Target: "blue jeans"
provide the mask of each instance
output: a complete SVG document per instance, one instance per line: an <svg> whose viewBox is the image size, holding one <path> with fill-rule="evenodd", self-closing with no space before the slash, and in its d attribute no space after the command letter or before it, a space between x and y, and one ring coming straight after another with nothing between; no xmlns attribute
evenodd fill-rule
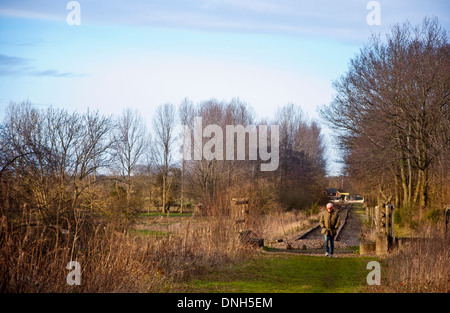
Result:
<svg viewBox="0 0 450 313"><path fill-rule="evenodd" d="M334 238L335 236L324 235L324 240L325 252L331 254L329 255L333 255L334 249Z"/></svg>

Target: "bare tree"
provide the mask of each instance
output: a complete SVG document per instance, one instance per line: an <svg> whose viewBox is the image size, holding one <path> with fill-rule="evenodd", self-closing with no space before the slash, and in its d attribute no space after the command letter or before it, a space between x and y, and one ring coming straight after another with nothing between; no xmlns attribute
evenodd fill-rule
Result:
<svg viewBox="0 0 450 313"><path fill-rule="evenodd" d="M13 210L27 210L34 213L35 217L47 225L58 228L64 223L66 227L73 222L75 211L81 208L89 209L83 196L88 187L95 183L95 178L92 182L90 178L97 170L106 165L109 145L109 133L111 129L111 119L97 114L88 114L69 113L65 110L50 108L43 110L39 110L33 107L28 103L12 103L8 108L4 122L1 128L0 145L5 161L2 170L2 176L9 186L6 197L7 207Z"/></svg>
<svg viewBox="0 0 450 313"><path fill-rule="evenodd" d="M176 123L176 111L174 105L169 103L158 106L158 107L153 118L154 145L152 145L153 151L152 155L153 155L155 162L158 165L162 175L162 212L166 212L167 194L170 188L172 181L169 176L170 171L172 166L173 150L176 137L175 131Z"/></svg>
<svg viewBox="0 0 450 313"><path fill-rule="evenodd" d="M450 74L448 70L450 66L449 49L446 32L439 25L437 19L426 18L421 25L413 27L408 23L394 26L384 42L375 35L371 40L350 63L349 71L335 82L336 95L330 106L323 108L321 115L328 124L340 133L340 142L351 158L347 159L349 167L355 167L363 162L366 169L378 169L379 178L388 172L391 181L396 181L390 190L386 190L386 179L379 179L379 192L387 198L386 191L399 198L402 193L401 203L406 206L414 205L425 206L429 204L429 195L430 170L442 153L448 153L450 138L448 130L450 123L450 115L448 106ZM381 169L387 169L382 174Z"/></svg>
<svg viewBox="0 0 450 313"><path fill-rule="evenodd" d="M193 103L187 98L185 98L180 105L178 109L179 119L182 126L183 127L181 135L182 137L182 141L181 152L183 153L182 157L181 178L181 187L180 212L183 213L184 203L185 179L185 173L186 161L184 157L184 151L191 151L192 149L185 146L188 143L184 140L186 136L190 135L193 131L193 122L195 114L195 109ZM189 128L189 134L187 133Z"/></svg>
<svg viewBox="0 0 450 313"><path fill-rule="evenodd" d="M132 184L131 177L139 161L149 146L149 136L147 135L145 123L138 111L133 111L128 108L123 111L121 116L117 120L113 137L113 142L114 158L120 168L120 173L127 187L127 202L129 203L132 190Z"/></svg>
<svg viewBox="0 0 450 313"><path fill-rule="evenodd" d="M280 125L280 164L278 172L278 177L274 178L279 182L278 197L280 202L286 208L291 208L300 209L309 207L321 199L320 195L324 187L325 168L323 140L320 128L315 122L310 123L306 118L301 108L291 103L284 106L279 109L276 114L274 123Z"/></svg>

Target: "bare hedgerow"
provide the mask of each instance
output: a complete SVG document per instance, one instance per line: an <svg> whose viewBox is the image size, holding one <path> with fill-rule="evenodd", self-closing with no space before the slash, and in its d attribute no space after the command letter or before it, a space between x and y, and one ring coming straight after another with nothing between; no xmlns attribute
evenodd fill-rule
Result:
<svg viewBox="0 0 450 313"><path fill-rule="evenodd" d="M411 238L411 241L392 253L386 258L384 266L385 270L382 275L382 285L376 290L383 292L392 292L437 293L450 293L450 273L448 265L450 261L450 243L449 238L439 234L429 237Z"/></svg>

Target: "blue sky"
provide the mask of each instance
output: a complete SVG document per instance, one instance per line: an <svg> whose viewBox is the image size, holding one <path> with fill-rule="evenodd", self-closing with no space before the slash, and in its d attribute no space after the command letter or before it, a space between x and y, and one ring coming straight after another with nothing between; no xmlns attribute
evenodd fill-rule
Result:
<svg viewBox="0 0 450 313"><path fill-rule="evenodd" d="M139 109L146 120L150 121L156 106L166 102L179 104L186 96L195 102L212 98L227 100L238 97L253 107L258 117L271 119L278 107L291 102L300 105L310 118L317 118L316 106L329 103L333 95L332 82L345 72L349 61L373 33L385 34L393 24L403 22L407 19L414 24L420 23L425 16L437 16L442 26L449 30L450 0L411 1L378 1L381 9L381 25L368 25L366 18L370 11L365 0L280 1L256 0L210 0L170 1L80 0L81 25L69 26L66 21L68 1L52 0L0 0L0 118L9 102L28 100L38 106L52 106L84 111L88 108L97 109L104 114L118 114L126 107Z"/></svg>

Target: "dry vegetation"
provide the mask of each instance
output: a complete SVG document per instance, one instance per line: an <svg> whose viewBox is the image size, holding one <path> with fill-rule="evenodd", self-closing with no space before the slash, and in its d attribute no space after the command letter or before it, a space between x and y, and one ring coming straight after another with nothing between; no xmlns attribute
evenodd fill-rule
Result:
<svg viewBox="0 0 450 313"><path fill-rule="evenodd" d="M233 262L238 262L256 255L260 250L242 242L239 238L236 226L228 217L198 217L194 216L184 218L170 227L171 233L167 236L139 235L112 223L104 224L100 223L94 227L88 226L82 215L79 219L79 226L63 231L36 224L30 215L24 214L19 228L15 221L8 221L4 215L1 222L0 239L0 265L0 292L156 292L169 291L173 282L185 280L194 275L204 274ZM253 218L252 226L255 234L275 238L310 225L311 221L304 213L281 213L266 215ZM70 260L78 261L81 266L81 286L69 286L66 281L69 270L65 268ZM161 224L168 218L155 216L156 224Z"/></svg>
<svg viewBox="0 0 450 313"><path fill-rule="evenodd" d="M248 226L256 237L274 240L308 228L317 222L318 206L325 203L326 174L325 149L320 127L315 121L308 121L298 106L290 104L280 108L271 121L257 121L253 109L238 99L226 102L213 99L194 104L187 99L177 108L171 104L159 105L151 122L153 132L147 132L146 124L138 112L125 109L121 116L104 116L97 112L71 113L62 109L37 109L29 103L10 103L0 128L0 292L150 292L170 290L172 283L254 255L251 251L258 251L240 241L236 225L229 219L231 198L249 198L250 217ZM330 106L322 108L322 117L337 131L335 139L341 144L349 180L355 192L368 194L373 205L394 202L396 223L407 226L416 231L429 222L433 230L442 217L442 208L450 200L449 165L450 122L449 97L449 47L446 33L434 19L425 19L422 25L414 28L408 24L395 27L385 42L375 37L350 64L348 72L335 83L337 94ZM279 144L265 148L280 148L275 171L260 171L262 160L250 158L250 134L233 134L233 142L243 142L245 162L219 156L210 160L193 158L176 162L173 157L182 146L177 126L184 125L194 134L195 119L202 117L203 126L212 125L226 133L227 125L239 125L249 129L255 125L267 125L267 139L279 129ZM386 291L448 291L449 240L433 235L434 240L419 241L391 255L386 261ZM171 224L168 217L158 217L149 224L143 223L136 213L154 208L163 213L192 209L201 202L206 216L187 217ZM78 261L82 268L82 285L70 287L66 282L68 261ZM200 145L220 152L219 146L211 146L211 137L203 136ZM191 152L196 147L191 141Z"/></svg>
<svg viewBox="0 0 450 313"><path fill-rule="evenodd" d="M208 100L195 105L185 100L178 109L170 103L158 107L152 122L153 133L149 133L140 114L125 108L121 116L104 116L97 112L77 113L55 108L39 109L28 103L11 103L0 126L0 210L1 214L0 247L0 292L144 292L170 289L171 282L250 256L249 247L240 240L236 227L229 218L231 198L249 197L252 214L251 226L255 236L279 235L278 229L287 231L302 219L302 215L280 213L307 209L323 200L325 167L322 139L318 125L305 120L299 107L290 104L279 110L274 123L280 124L280 167L272 172L260 171L260 160L249 160L249 143L244 140L246 161L211 159L174 161L175 150L180 147L176 124L182 123L190 127L197 116L202 117L204 125L215 124L223 129L228 125L256 125L250 106L234 98L230 103ZM197 204L202 204L204 216L186 219L177 223L170 223L163 217L157 217L158 229L149 230L147 225L139 225L139 212L152 209L166 214L174 210L194 209ZM79 286L69 286L66 282L69 261L78 261L81 266L83 283Z"/></svg>
<svg viewBox="0 0 450 313"><path fill-rule="evenodd" d="M312 227L317 225L320 216L317 214L310 215L303 212L295 211L289 212L280 212L259 216L253 223L254 229L258 230L259 237L271 240L275 240L304 231Z"/></svg>
<svg viewBox="0 0 450 313"><path fill-rule="evenodd" d="M434 231L422 232L416 236L420 236L394 250L384 261L385 267L382 276L382 285L370 291L387 292L399 292L403 293L407 292L422 293L450 293L450 272L449 268L450 256L450 242L448 234L444 237L441 232L438 234Z"/></svg>
<svg viewBox="0 0 450 313"><path fill-rule="evenodd" d="M154 292L166 290L172 281L185 278L190 275L219 266L225 263L243 258L246 247L242 245L233 231L230 223L218 220L211 220L208 227L194 230L187 227L178 234L166 237L140 236L111 225L99 225L91 229L84 229L76 235L71 231L67 234L56 235L56 230L43 226L38 228L30 223L16 229L3 217L0 236L1 245L0 256L1 268L0 272L0 292ZM80 286L69 286L66 282L66 277L69 272L65 267L70 260L78 261L81 266L82 282Z"/></svg>

